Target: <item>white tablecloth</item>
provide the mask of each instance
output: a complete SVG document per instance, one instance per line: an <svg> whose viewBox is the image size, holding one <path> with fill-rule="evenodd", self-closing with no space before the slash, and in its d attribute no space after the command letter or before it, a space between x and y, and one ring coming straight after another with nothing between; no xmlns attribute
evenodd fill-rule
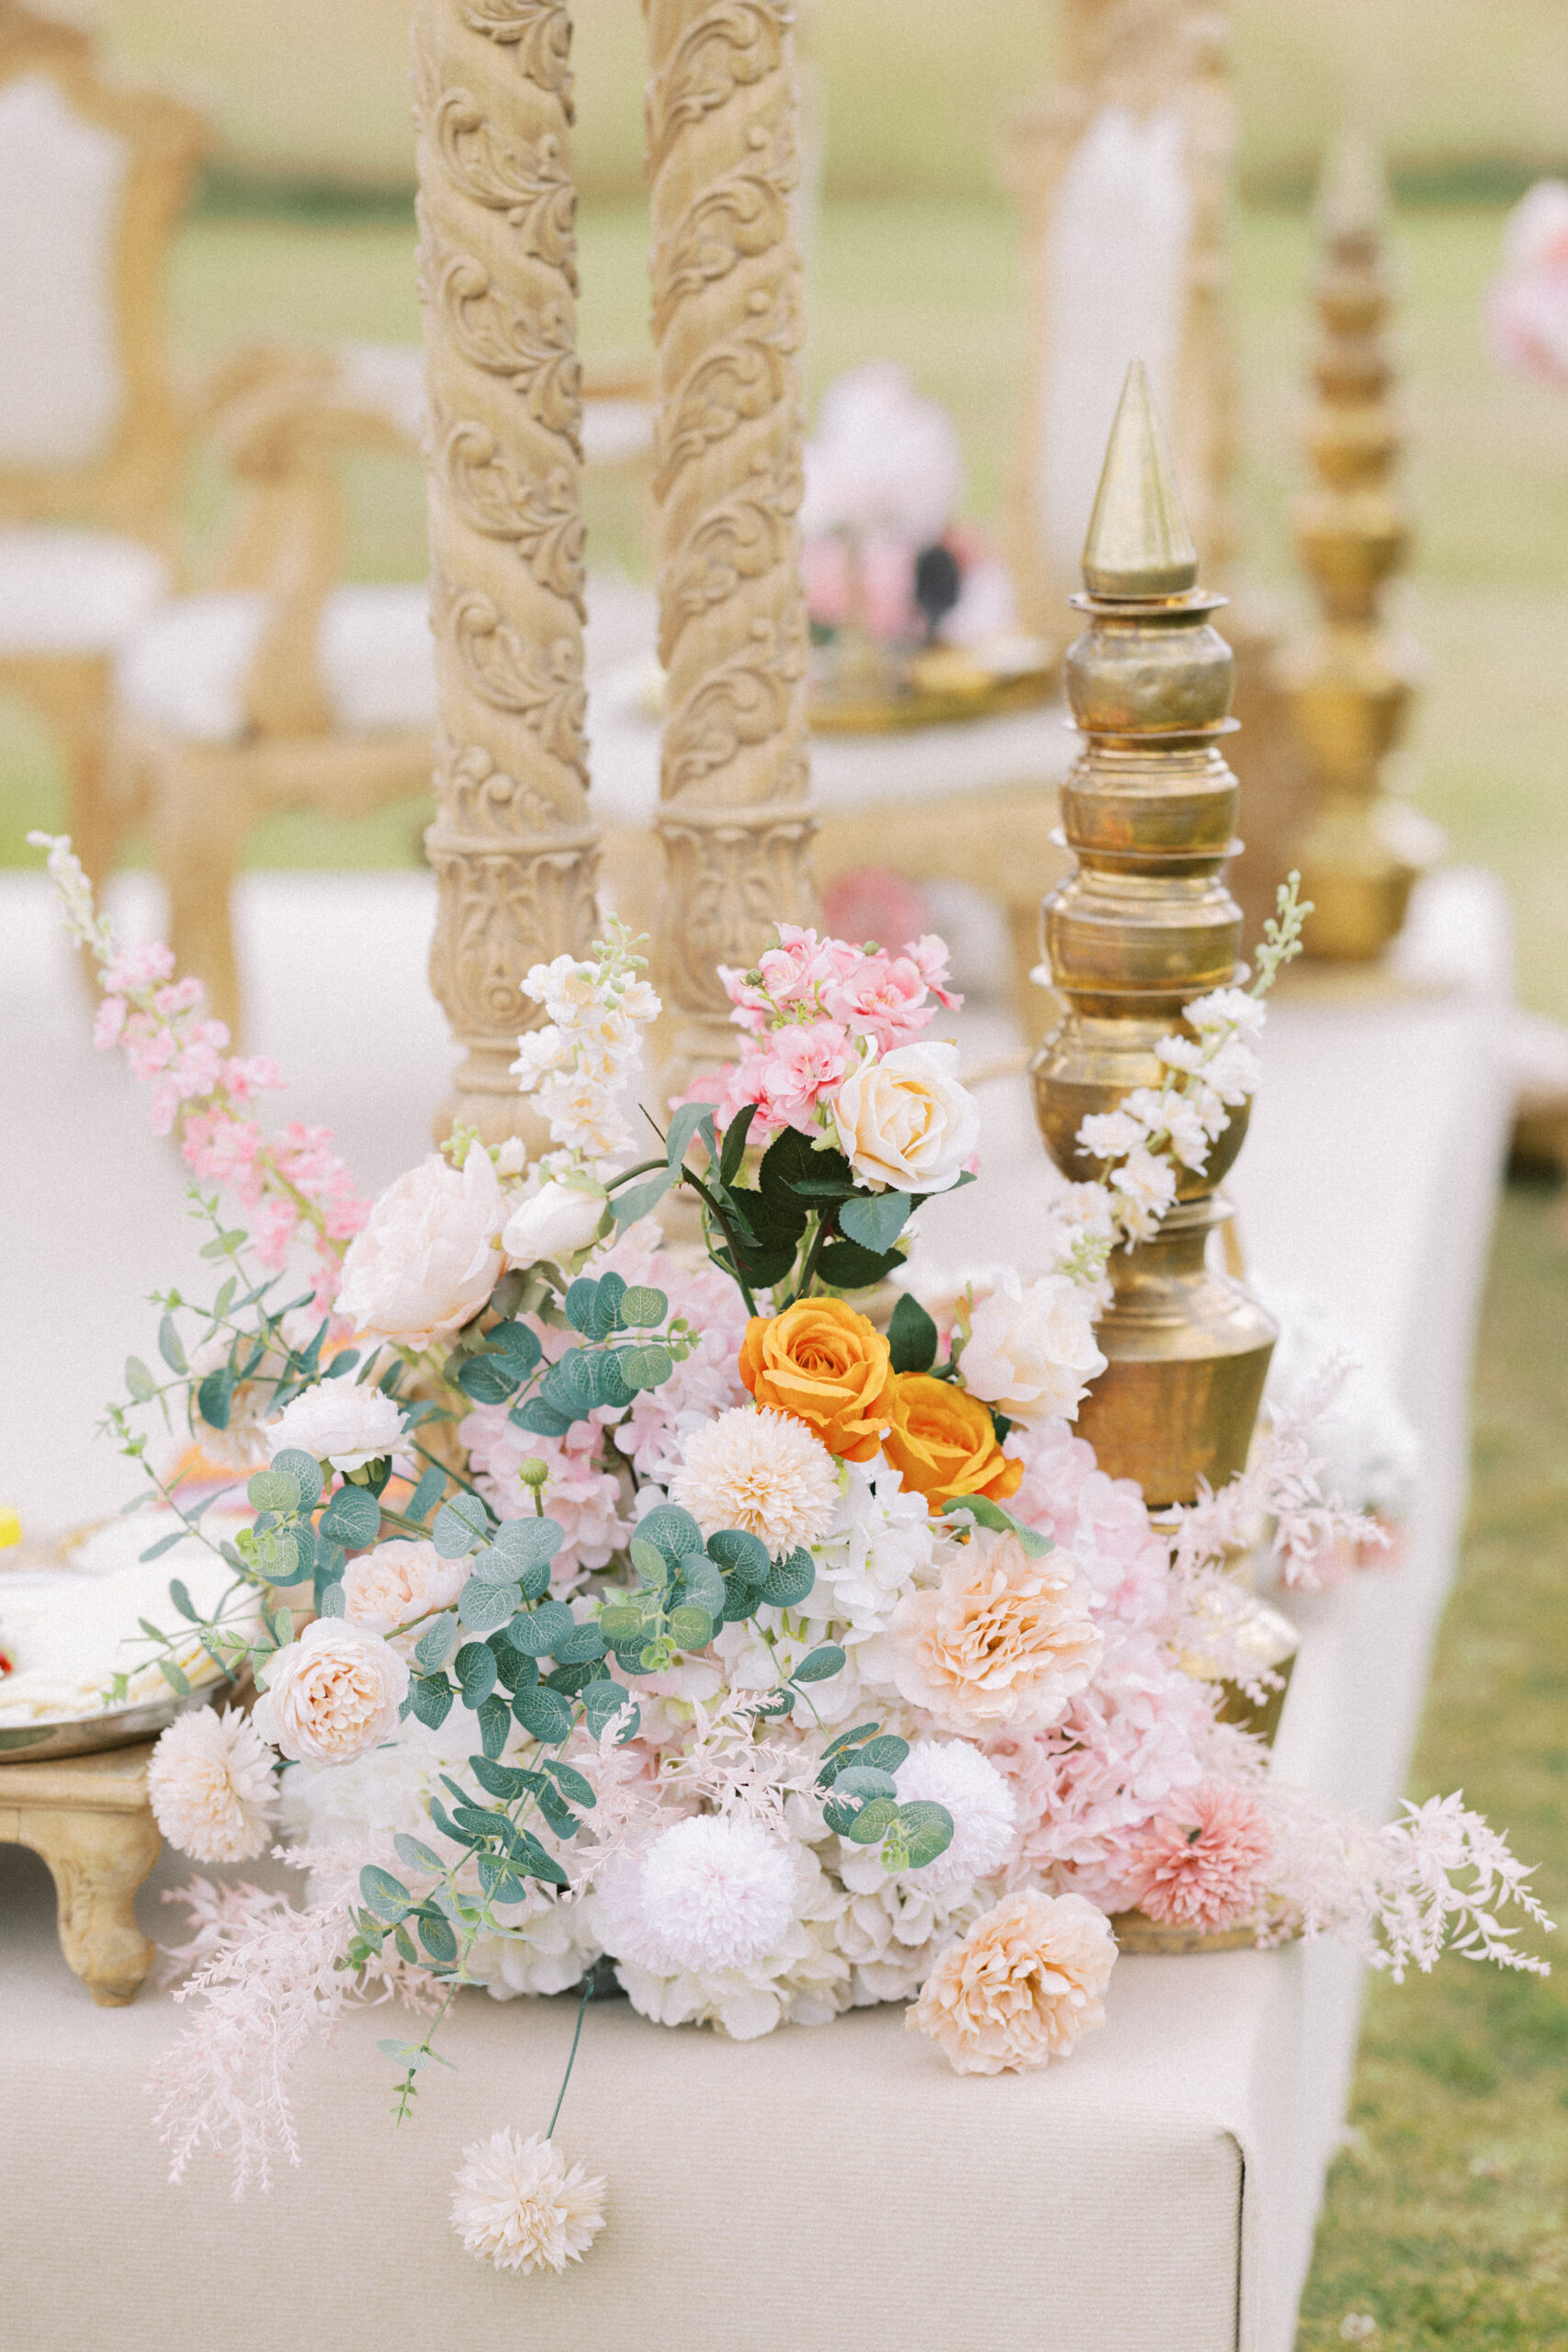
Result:
<svg viewBox="0 0 1568 2352"><path fill-rule="evenodd" d="M1333 1947L1118 1963L1105 2027L1067 2063L1030 2079L960 2080L888 2010L740 2046L647 2026L617 2004L592 2010L559 2136L611 2177L611 2223L584 2267L563 2281L500 2278L465 2258L445 2225L446 2186L463 2143L505 2121L543 2128L570 2025L567 2005L463 2000L448 2044L462 2071L426 2075L417 2122L394 2134L374 2038L398 2026L386 2013L357 2017L308 2074L302 2102L306 2168L236 2210L212 2167L168 2189L141 2086L179 2013L150 1987L130 2011L96 2012L54 1952L41 1865L0 1852L1 2243L6 2337L29 2352L376 2346L396 2326L467 2324L546 2352L729 2352L786 2342L797 2352L1286 2352L1354 2049L1359 1972ZM1358 1325L1389 1366L1429 1450L1404 1566L1299 1608L1304 1639L1278 1750L1280 1772L1382 1814L1397 1797L1462 1509L1468 1357L1503 1138L1507 922L1488 877L1456 874L1427 885L1405 960L1417 983L1450 965L1458 987L1385 1001L1282 1001L1269 1028L1264 1089L1235 1183L1249 1257L1276 1279L1316 1289ZM3 1489L41 1529L120 1500L119 1464L85 1443L85 1419L147 1326L136 1297L175 1277L180 1184L171 1155L144 1137L129 1083L84 1050L34 884L0 885L6 1257ZM380 1182L419 1150L446 1056L439 1017L423 994L424 877L273 877L247 882L241 913L259 952L258 1041L296 1072L292 1113L335 1121L366 1182ZM1026 1256L1043 1180L1021 1084L987 1090L987 1182L966 1196L969 1254Z"/></svg>

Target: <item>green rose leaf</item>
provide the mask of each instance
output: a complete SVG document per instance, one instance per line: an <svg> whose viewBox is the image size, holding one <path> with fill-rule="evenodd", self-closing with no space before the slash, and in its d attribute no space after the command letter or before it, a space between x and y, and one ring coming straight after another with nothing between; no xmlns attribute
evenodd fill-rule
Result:
<svg viewBox="0 0 1568 2352"><path fill-rule="evenodd" d="M913 1197L904 1193L891 1190L879 1193L855 1196L845 1202L838 1216L840 1231L875 1255L887 1252L900 1235L915 1204Z"/></svg>
<svg viewBox="0 0 1568 2352"><path fill-rule="evenodd" d="M1052 1540L1025 1526L1003 1508L987 1498L968 1495L951 1498L942 1507L945 1515L968 1515L979 1524L996 1532L1011 1533L1016 1537L1028 1556L1039 1557L1055 1548Z"/></svg>
<svg viewBox="0 0 1568 2352"><path fill-rule="evenodd" d="M855 1241L839 1240L829 1243L822 1252L818 1264L823 1280L834 1288L848 1291L871 1288L905 1261L897 1250L880 1253L871 1252Z"/></svg>
<svg viewBox="0 0 1568 2352"><path fill-rule="evenodd" d="M675 1170L669 1168L612 1195L611 1206L615 1227L618 1232L650 1213L665 1196L677 1180Z"/></svg>
<svg viewBox="0 0 1568 2352"><path fill-rule="evenodd" d="M931 1369L935 1361L939 1336L934 1320L909 1293L900 1295L889 1321L888 1336L893 1371L897 1373L925 1373Z"/></svg>

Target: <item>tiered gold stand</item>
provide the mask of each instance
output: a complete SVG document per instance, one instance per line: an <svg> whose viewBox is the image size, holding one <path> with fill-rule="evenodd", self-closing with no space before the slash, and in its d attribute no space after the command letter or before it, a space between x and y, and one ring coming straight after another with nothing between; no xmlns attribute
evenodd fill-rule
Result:
<svg viewBox="0 0 1568 2352"><path fill-rule="evenodd" d="M1236 978L1242 918L1223 880L1234 841L1238 788L1219 745L1230 727L1231 653L1210 617L1225 602L1197 588L1197 565L1142 366L1133 365L1115 422L1084 557L1086 594L1072 600L1089 623L1065 658L1067 697L1086 744L1062 792L1064 834L1077 868L1043 904L1043 941L1051 979L1068 1011L1031 1063L1037 1117L1051 1157L1074 1180L1101 1172L1076 1140L1084 1114L1114 1110L1132 1089L1163 1082L1156 1046L1179 1025L1186 1002ZM1110 1363L1081 1407L1078 1425L1107 1473L1137 1478L1152 1508L1193 1500L1201 1478L1218 1487L1244 1466L1277 1328L1239 1283L1208 1267L1209 1235L1231 1212L1214 1193L1246 1136L1245 1110L1220 1136L1203 1174L1182 1171L1178 1198L1154 1239L1111 1253L1112 1302L1097 1335Z"/></svg>
<svg viewBox="0 0 1568 2352"><path fill-rule="evenodd" d="M1408 560L1410 521L1394 477L1403 440L1391 393L1393 372L1383 334L1392 297L1383 250L1382 175L1374 154L1361 141L1345 141L1329 160L1319 207L1323 251L1315 288L1320 334L1312 366L1315 397L1304 442L1316 483L1294 505L1295 543L1319 604L1319 621L1280 656L1276 673L1314 775L1313 804L1291 853L1312 908L1303 937L1306 957L1337 964L1371 962L1401 931L1413 884L1442 854L1438 828L1384 787L1389 762L1404 736L1422 665L1418 648L1381 616L1385 583Z"/></svg>

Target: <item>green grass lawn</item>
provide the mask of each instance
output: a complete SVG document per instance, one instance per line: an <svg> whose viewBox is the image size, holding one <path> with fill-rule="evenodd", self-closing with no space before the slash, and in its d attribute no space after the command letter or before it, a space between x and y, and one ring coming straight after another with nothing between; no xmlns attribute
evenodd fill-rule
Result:
<svg viewBox="0 0 1568 2352"><path fill-rule="evenodd" d="M1454 1961L1402 1987L1372 1982L1352 2107L1353 2141L1334 2169L1303 2311L1298 2352L1329 2352L1347 2312L1371 2314L1384 2352L1558 2352L1568 2344L1568 1967L1557 1954L1559 1973L1545 1982ZM1568 1259L1560 1208L1538 1193L1513 1192L1503 1202L1482 1334L1475 1406L1474 1489L1460 1579L1443 1627L1410 1793L1419 1797L1458 1787L1540 1865L1537 1890L1561 1920L1568 1917Z"/></svg>

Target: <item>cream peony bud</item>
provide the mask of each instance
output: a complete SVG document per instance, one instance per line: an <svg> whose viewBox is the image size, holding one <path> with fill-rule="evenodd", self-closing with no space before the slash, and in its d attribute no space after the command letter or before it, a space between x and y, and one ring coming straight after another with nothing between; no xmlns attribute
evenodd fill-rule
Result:
<svg viewBox="0 0 1568 2352"><path fill-rule="evenodd" d="M395 1730L411 1676L405 1660L379 1635L338 1619L320 1618L309 1624L299 1640L275 1654L266 1689L252 1717L262 1736L291 1760L328 1766L345 1764L375 1747Z"/></svg>
<svg viewBox="0 0 1568 2352"><path fill-rule="evenodd" d="M489 1152L476 1140L460 1173L434 1154L400 1178L374 1204L369 1219L347 1250L336 1308L364 1335L419 1348L448 1336L482 1308L502 1271L497 1238L506 1216L506 1204Z"/></svg>
<svg viewBox="0 0 1568 2352"><path fill-rule="evenodd" d="M964 1387L1012 1419L1073 1419L1089 1385L1107 1366L1094 1338L1089 1298L1083 1288L1064 1275L1044 1276L1025 1288L1010 1268L1001 1275L995 1289L974 1306L970 1336L961 1357Z"/></svg>
<svg viewBox="0 0 1568 2352"><path fill-rule="evenodd" d="M590 1193L558 1179L551 1179L513 1211L502 1234L502 1246L510 1263L523 1268L545 1258L559 1264L591 1245L597 1236L606 1204L604 1193Z"/></svg>
<svg viewBox="0 0 1568 2352"><path fill-rule="evenodd" d="M923 1194L951 1190L976 1152L980 1115L975 1099L957 1082L957 1048L949 1043L904 1046L860 1066L841 1084L831 1106L839 1141L857 1177L870 1185Z"/></svg>
<svg viewBox="0 0 1568 2352"><path fill-rule="evenodd" d="M392 1454L402 1434L402 1412L396 1403L378 1389L346 1379L319 1382L296 1396L265 1430L270 1459L284 1450L298 1449L345 1474L374 1461Z"/></svg>
<svg viewBox="0 0 1568 2352"><path fill-rule="evenodd" d="M445 1560L430 1540L400 1538L383 1543L348 1561L343 1578L345 1619L354 1625L389 1635L397 1626L455 1604L472 1567L468 1559Z"/></svg>

